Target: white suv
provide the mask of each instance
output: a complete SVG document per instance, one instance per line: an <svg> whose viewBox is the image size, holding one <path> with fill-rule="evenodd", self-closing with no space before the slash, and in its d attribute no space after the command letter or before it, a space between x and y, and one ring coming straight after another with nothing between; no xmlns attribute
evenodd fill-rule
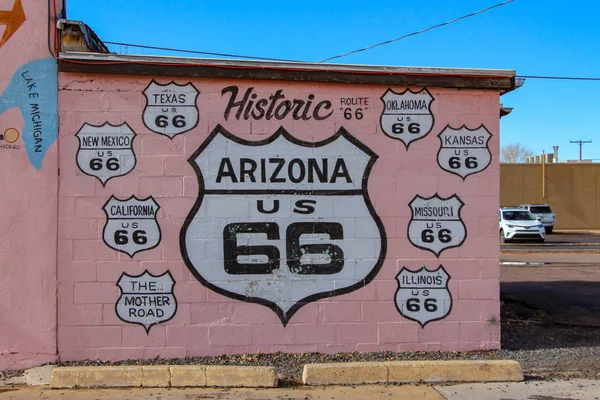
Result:
<svg viewBox="0 0 600 400"><path fill-rule="evenodd" d="M525 204L518 206L529 211L536 217L540 220L545 227L546 231L548 234L552 233L554 226L556 223L556 218L555 214L551 208L548 204Z"/></svg>
<svg viewBox="0 0 600 400"><path fill-rule="evenodd" d="M501 207L499 216L500 238L501 243L511 240L520 239L533 239L540 243L543 243L545 239L545 230L544 226L531 212L519 207Z"/></svg>

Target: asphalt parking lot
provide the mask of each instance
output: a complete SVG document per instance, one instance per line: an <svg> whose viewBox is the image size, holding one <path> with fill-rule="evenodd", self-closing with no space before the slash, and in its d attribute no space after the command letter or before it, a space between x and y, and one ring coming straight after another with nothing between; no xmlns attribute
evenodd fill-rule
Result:
<svg viewBox="0 0 600 400"><path fill-rule="evenodd" d="M588 232L556 231L551 234L546 235L546 239L543 244L527 241L510 242L501 245L501 252L519 251L544 252L569 252L592 251L600 251L600 231Z"/></svg>

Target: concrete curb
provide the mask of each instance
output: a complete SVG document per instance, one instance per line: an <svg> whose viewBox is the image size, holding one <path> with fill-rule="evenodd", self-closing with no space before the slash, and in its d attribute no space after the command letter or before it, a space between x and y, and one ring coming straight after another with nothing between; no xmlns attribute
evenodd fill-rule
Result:
<svg viewBox="0 0 600 400"><path fill-rule="evenodd" d="M101 387L105 388L112 387L266 387L278 387L278 379L273 367L210 366L196 365L184 365L162 366L150 365L148 366L98 366L58 367L54 369L50 383L50 388Z"/></svg>
<svg viewBox="0 0 600 400"><path fill-rule="evenodd" d="M344 363L308 364L304 366L302 380L305 385L362 384L375 383L411 383L424 382L429 383L452 382L496 382L523 381L523 376L520 364L516 361L506 360L459 360L455 361L406 361L384 362Z"/></svg>

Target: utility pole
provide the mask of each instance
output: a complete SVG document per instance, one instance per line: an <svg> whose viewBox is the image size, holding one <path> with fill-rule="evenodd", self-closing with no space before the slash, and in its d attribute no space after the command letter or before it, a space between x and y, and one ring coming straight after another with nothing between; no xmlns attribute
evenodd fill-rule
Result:
<svg viewBox="0 0 600 400"><path fill-rule="evenodd" d="M577 141L570 141L570 143L577 144L579 144L579 161L583 160L582 159L582 148L583 144L588 144L593 142L591 140L587 141L579 140Z"/></svg>

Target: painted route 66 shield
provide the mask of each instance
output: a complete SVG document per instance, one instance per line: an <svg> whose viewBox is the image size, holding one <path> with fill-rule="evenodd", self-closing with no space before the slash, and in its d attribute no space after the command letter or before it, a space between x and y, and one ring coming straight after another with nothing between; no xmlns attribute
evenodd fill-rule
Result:
<svg viewBox="0 0 600 400"><path fill-rule="evenodd" d="M384 105L384 109L380 119L381 128L386 135L392 138L397 139L402 141L408 149L411 142L421 139L427 135L432 129L434 122L434 117L430 108L434 98L425 87L421 91L417 92L407 89L401 93L397 93L389 88L381 98Z"/></svg>
<svg viewBox="0 0 600 400"><path fill-rule="evenodd" d="M418 248L433 252L438 257L446 249L460 246L466 238L466 228L464 223L461 218L460 211L464 204L457 195L446 198L442 198L437 193L432 197L428 198L424 198L418 195L414 197L410 204L412 215L408 228L408 236L411 243Z"/></svg>
<svg viewBox="0 0 600 400"><path fill-rule="evenodd" d="M106 245L114 249L125 253L132 257L138 252L151 249L157 246L161 239L161 232L156 217L160 207L152 197L141 200L134 196L124 200L119 200L112 195L103 208L107 216L107 221L103 233L103 238Z"/></svg>
<svg viewBox="0 0 600 400"><path fill-rule="evenodd" d="M173 292L175 282L169 270L162 275L156 276L147 271L139 275L134 276L123 273L118 280L117 285L122 292L115 306L116 312L118 317L125 322L143 325L148 335L152 326L172 319L176 313L177 307L177 302Z"/></svg>
<svg viewBox="0 0 600 400"><path fill-rule="evenodd" d="M438 136L440 138L441 144L437 157L439 166L444 170L462 177L463 181L467 176L480 172L489 166L491 159L491 153L488 146L492 135L484 125L472 130L468 128L464 125L456 130L448 125Z"/></svg>
<svg viewBox="0 0 600 400"><path fill-rule="evenodd" d="M395 299L396 307L400 314L409 319L418 322L423 328L427 323L445 318L450 313L452 306L452 297L448 287L448 282L450 277L442 265L433 271L427 270L424 265L419 271L410 271L404 266L396 278L398 282L398 288Z"/></svg>
<svg viewBox="0 0 600 400"><path fill-rule="evenodd" d="M182 229L180 241L183 258L191 271L202 284L219 293L232 298L261 304L271 308L285 325L299 308L313 301L354 291L369 283L379 271L385 257L385 231L368 197L367 184L370 171L377 157L372 151L342 128L333 137L318 143L299 141L281 127L273 136L261 141L243 141L218 126L189 160L198 175L200 189L197 200Z"/></svg>
<svg viewBox="0 0 600 400"><path fill-rule="evenodd" d="M192 83L188 83L184 85L179 85L173 81L165 85L161 85L153 79L143 92L147 102L143 112L143 122L148 129L154 132L167 136L172 139L176 135L189 131L197 126L199 118L199 111L196 102L197 97L199 93Z"/></svg>
<svg viewBox="0 0 600 400"><path fill-rule="evenodd" d="M136 158L132 148L133 139L136 135L126 122L121 125L112 125L107 122L103 125L99 126L92 125L85 123L76 134L79 141L79 147L76 157L77 165L82 172L88 175L97 177L104 187L108 180L114 177L125 175L134 169L136 162Z"/></svg>

